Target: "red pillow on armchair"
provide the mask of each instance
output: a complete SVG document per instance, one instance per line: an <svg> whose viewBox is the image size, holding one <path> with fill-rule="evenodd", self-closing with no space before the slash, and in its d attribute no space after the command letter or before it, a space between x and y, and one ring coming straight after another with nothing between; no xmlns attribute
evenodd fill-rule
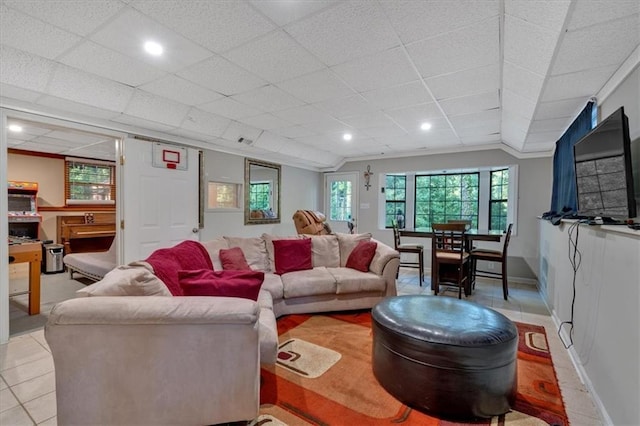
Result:
<svg viewBox="0 0 640 426"><path fill-rule="evenodd" d="M199 270L182 270L178 271L179 283L185 296L216 296L237 297L251 299L256 301L261 287L264 280L264 272L258 271L245 271L239 270L217 271L206 269Z"/></svg>
<svg viewBox="0 0 640 426"><path fill-rule="evenodd" d="M377 244L375 241L363 241L365 240L359 242L357 246L353 249L348 258L345 266L363 272L368 272L370 264L376 252Z"/></svg>

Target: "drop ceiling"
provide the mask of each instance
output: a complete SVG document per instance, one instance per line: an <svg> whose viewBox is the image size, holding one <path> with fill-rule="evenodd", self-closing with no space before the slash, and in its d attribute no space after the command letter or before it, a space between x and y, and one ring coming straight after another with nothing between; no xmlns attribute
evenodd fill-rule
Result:
<svg viewBox="0 0 640 426"><path fill-rule="evenodd" d="M518 156L548 156L560 136L589 99L599 93L622 67L636 67L640 40L640 0L523 1L519 0L349 1L258 0L254 1L59 0L4 0L0 2L0 98L2 106L49 112L114 129L132 129L209 148L321 170L331 169L353 159L463 151L500 147ZM9 136L9 146L22 149L77 152L102 159L114 153L98 152L104 141L96 134L84 139L39 131L19 137ZM142 44L151 39L165 46L161 57L145 55ZM432 124L429 131L419 129L423 121ZM353 134L351 141L342 140L345 132Z"/></svg>

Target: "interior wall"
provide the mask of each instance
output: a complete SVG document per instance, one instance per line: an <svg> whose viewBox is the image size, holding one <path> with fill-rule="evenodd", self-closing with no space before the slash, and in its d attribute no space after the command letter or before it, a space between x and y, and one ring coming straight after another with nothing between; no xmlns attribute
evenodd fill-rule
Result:
<svg viewBox="0 0 640 426"><path fill-rule="evenodd" d="M280 210L281 224L244 225L244 213L242 209L235 211L209 211L205 209L204 216L204 227L201 231L201 240L205 241L222 235L248 237L259 236L265 233L280 235L294 235L296 231L292 218L295 211L299 209L317 210L321 206L322 192L322 174L318 172L282 165L281 174L281 201ZM244 157L205 149L204 156L205 182L214 181L244 184Z"/></svg>
<svg viewBox="0 0 640 426"><path fill-rule="evenodd" d="M509 247L509 256L518 259L509 265L511 275L526 278L537 276L539 265L539 247L537 223L537 217L548 210L551 197L552 173L552 158L518 159L504 151L495 150L428 155L365 161L347 162L339 172L356 171L362 176L368 165L374 174L370 181L372 187L367 191L361 183L359 190L359 199L358 224L360 232L370 232L378 239L390 245L394 243L391 229L381 229L377 226L380 221L377 205L379 198L384 196L380 191L380 175L393 172L425 171L498 166L518 165L518 187L517 234L513 235Z"/></svg>

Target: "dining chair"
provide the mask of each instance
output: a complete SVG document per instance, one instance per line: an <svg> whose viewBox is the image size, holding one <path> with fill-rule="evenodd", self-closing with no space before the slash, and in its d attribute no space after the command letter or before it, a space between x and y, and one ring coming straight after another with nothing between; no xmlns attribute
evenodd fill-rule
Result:
<svg viewBox="0 0 640 426"><path fill-rule="evenodd" d="M469 254L465 249L467 243L466 238L466 224L462 223L453 223L437 224L432 224L432 256L431 277L433 285L434 294L438 295L440 285L454 286L458 287L458 296L461 300L463 288L466 296L470 294L471 288L469 278L470 273L469 262L470 258Z"/></svg>
<svg viewBox="0 0 640 426"><path fill-rule="evenodd" d="M416 261L412 262L408 261L401 261L399 267L405 267L415 268L419 269L419 285L422 286L424 275L424 249L423 245L415 244L401 244L400 234L397 222L394 220L392 224L394 236L394 248L402 255L403 253L416 255L417 257Z"/></svg>
<svg viewBox="0 0 640 426"><path fill-rule="evenodd" d="M503 294L504 300L508 300L508 289L507 266L507 250L510 239L513 224L511 222L508 226L503 243L502 250L493 250L482 248L478 248L471 250L472 285L475 286L476 277L482 277L498 279L502 279ZM499 272L484 270L477 270L477 260L501 263L501 268Z"/></svg>

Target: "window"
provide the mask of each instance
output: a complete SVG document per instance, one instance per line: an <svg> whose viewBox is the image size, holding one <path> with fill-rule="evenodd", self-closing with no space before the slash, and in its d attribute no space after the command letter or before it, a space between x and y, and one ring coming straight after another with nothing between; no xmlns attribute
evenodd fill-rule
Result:
<svg viewBox="0 0 640 426"><path fill-rule="evenodd" d="M472 220L472 228L478 228L479 184L479 173L465 173L457 174L415 175L415 228L431 228L432 223L444 223L452 219Z"/></svg>
<svg viewBox="0 0 640 426"><path fill-rule="evenodd" d="M507 169L492 171L490 175L490 182L489 225L489 229L501 230L506 231L507 225L508 200L509 184L509 170Z"/></svg>
<svg viewBox="0 0 640 426"><path fill-rule="evenodd" d="M268 182L251 182L250 187L249 198L250 210L269 210L271 207L271 184Z"/></svg>
<svg viewBox="0 0 640 426"><path fill-rule="evenodd" d="M406 176L402 175L386 175L385 192L386 201L385 206L385 227L390 229L393 225L393 220L397 221L399 228L405 228L406 200Z"/></svg>
<svg viewBox="0 0 640 426"><path fill-rule="evenodd" d="M115 164L110 162L68 158L65 161L65 198L67 204L114 204L116 192L115 177Z"/></svg>
<svg viewBox="0 0 640 426"><path fill-rule="evenodd" d="M208 198L207 209L240 209L240 204L241 184L233 183L215 182L211 181L208 184Z"/></svg>
<svg viewBox="0 0 640 426"><path fill-rule="evenodd" d="M351 210L353 193L352 182L348 180L337 180L330 183L330 209L329 220L336 221L350 221L352 217L352 212Z"/></svg>

